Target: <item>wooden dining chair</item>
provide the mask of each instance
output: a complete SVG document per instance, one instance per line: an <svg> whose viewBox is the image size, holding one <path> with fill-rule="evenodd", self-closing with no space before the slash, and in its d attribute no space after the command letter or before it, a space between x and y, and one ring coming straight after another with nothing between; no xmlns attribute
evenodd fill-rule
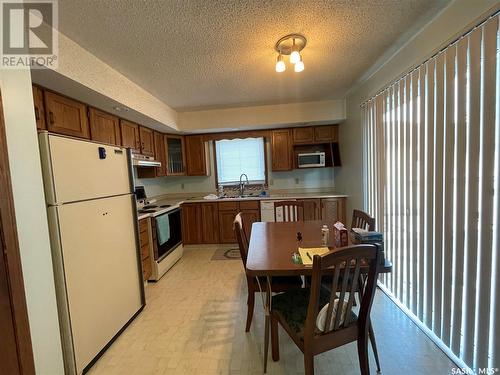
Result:
<svg viewBox="0 0 500 375"><path fill-rule="evenodd" d="M290 222L303 221L304 207L303 202L293 201L281 201L274 203L274 211L275 221L279 221L278 220L277 210L281 208L282 212L282 222Z"/></svg>
<svg viewBox="0 0 500 375"><path fill-rule="evenodd" d="M353 212L351 228L360 228L365 229L369 231L375 231L375 219L365 212L360 210L354 209ZM373 351L377 367L377 372L381 371L380 363L376 341L375 336L372 325L370 323L369 328L369 337ZM364 282L364 275L360 275L361 282Z"/></svg>
<svg viewBox="0 0 500 375"><path fill-rule="evenodd" d="M259 280L255 277L249 276L246 266L247 261L249 240L245 230L244 221L244 214L240 212L237 214L233 223L233 229L235 233L239 247L241 257L245 271L248 291L247 304L247 315L245 332L249 332L253 316L255 301L255 294L261 291L266 293L267 287L267 281L265 277L259 278ZM292 276L290 277L273 277L271 281L272 291L277 293L286 291L295 288L300 288L302 285L302 279L298 276Z"/></svg>
<svg viewBox="0 0 500 375"><path fill-rule="evenodd" d="M363 244L331 251L321 256L315 255L313 259L312 282L310 288L294 289L272 297L271 302L271 339L273 360L279 360L278 322L304 354L305 374L314 374L314 356L354 341L357 341L358 355L362 375L369 375L368 348L368 342L370 318L370 313L376 288L380 253L377 245ZM353 310L355 293L358 289L358 281L362 268L367 271L367 276L361 297L361 301L357 315ZM322 287L322 278L325 274L331 276L331 287L329 291Z"/></svg>
<svg viewBox="0 0 500 375"><path fill-rule="evenodd" d="M354 208L353 212L351 228L360 228L365 229L369 231L375 231L375 218L373 218L363 211L355 209Z"/></svg>

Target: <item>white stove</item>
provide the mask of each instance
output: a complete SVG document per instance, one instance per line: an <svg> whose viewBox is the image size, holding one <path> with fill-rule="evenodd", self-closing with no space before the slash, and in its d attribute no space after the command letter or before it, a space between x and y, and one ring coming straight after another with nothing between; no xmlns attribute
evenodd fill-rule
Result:
<svg viewBox="0 0 500 375"><path fill-rule="evenodd" d="M156 200L147 200L144 193L144 196L137 196L137 202L138 216L147 215L149 221L150 233L150 251L152 262L152 275L150 280L157 281L181 258L183 253L181 212L178 204L167 204L157 203Z"/></svg>

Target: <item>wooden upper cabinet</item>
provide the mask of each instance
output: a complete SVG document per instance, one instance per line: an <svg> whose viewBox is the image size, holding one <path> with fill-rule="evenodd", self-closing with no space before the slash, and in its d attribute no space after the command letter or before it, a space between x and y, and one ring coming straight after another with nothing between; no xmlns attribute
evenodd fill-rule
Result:
<svg viewBox="0 0 500 375"><path fill-rule="evenodd" d="M36 86L32 86L34 103L34 107L37 130L46 130L45 108L44 104L43 91L40 87Z"/></svg>
<svg viewBox="0 0 500 375"><path fill-rule="evenodd" d="M206 162L205 147L203 139L203 136L199 135L185 137L186 169L188 176L200 176L207 175L207 167Z"/></svg>
<svg viewBox="0 0 500 375"><path fill-rule="evenodd" d="M154 156L154 137L153 132L152 130L145 127L140 126L139 129L141 152L143 155Z"/></svg>
<svg viewBox="0 0 500 375"><path fill-rule="evenodd" d="M155 159L161 163L161 167L156 168L156 177L161 177L166 176L166 160L165 139L164 134L158 132L154 132L154 143L155 155Z"/></svg>
<svg viewBox="0 0 500 375"><path fill-rule="evenodd" d="M139 126L136 124L122 119L120 122L121 134L122 146L125 147L130 148L135 152L140 152Z"/></svg>
<svg viewBox="0 0 500 375"><path fill-rule="evenodd" d="M322 126L314 127L314 138L315 142L338 142L338 126L336 125L330 125L326 126Z"/></svg>
<svg viewBox="0 0 500 375"><path fill-rule="evenodd" d="M48 91L44 92L46 114L47 118L47 129L52 132L78 137L83 138L90 139L90 130L87 115L86 105L77 101L71 99Z"/></svg>
<svg viewBox="0 0 500 375"><path fill-rule="evenodd" d="M292 138L290 130L287 129L283 130L272 130L272 171L287 171L292 169Z"/></svg>
<svg viewBox="0 0 500 375"><path fill-rule="evenodd" d="M112 115L94 108L89 108L90 131L91 135L91 139L95 141L100 142L121 146L121 139L119 119L118 117Z"/></svg>
<svg viewBox="0 0 500 375"><path fill-rule="evenodd" d="M165 135L166 157L166 174L169 176L178 176L186 174L186 162L185 143L184 136L180 135Z"/></svg>
<svg viewBox="0 0 500 375"><path fill-rule="evenodd" d="M314 134L315 132L313 127L303 127L301 128L294 128L292 129L293 139L293 143L296 144L310 144L314 142Z"/></svg>

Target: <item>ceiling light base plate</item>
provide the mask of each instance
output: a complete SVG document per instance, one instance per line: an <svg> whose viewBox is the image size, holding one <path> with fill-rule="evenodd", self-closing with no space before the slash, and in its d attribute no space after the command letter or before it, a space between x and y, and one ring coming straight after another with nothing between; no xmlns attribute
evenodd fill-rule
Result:
<svg viewBox="0 0 500 375"><path fill-rule="evenodd" d="M306 47L307 40L303 35L299 34L290 34L281 38L276 42L275 46L275 50L283 55L290 55L292 51L293 42L295 39L295 44L299 52Z"/></svg>

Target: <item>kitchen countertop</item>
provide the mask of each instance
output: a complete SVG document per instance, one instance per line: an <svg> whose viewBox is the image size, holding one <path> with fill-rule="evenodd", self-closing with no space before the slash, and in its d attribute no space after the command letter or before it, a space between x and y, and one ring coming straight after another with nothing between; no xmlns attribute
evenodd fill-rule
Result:
<svg viewBox="0 0 500 375"><path fill-rule="evenodd" d="M311 192L309 193L281 193L269 194L265 196L258 196L227 198L213 199L205 199L201 196L198 196L170 198L161 197L149 199L150 204L158 205L158 206L167 204L171 206L162 210L160 210L154 213L150 213L138 214L138 221L152 216L157 216L158 214L167 212L178 207L183 203L223 202L232 201L278 200L287 199L306 199L347 198L349 195L334 193L319 193Z"/></svg>
<svg viewBox="0 0 500 375"><path fill-rule="evenodd" d="M254 195L256 196L241 197L237 197L231 198L231 197L215 199L203 199L203 197L188 198L183 201L186 203L212 202L237 201L260 200L269 200L292 199L303 199L326 198L345 198L349 196L343 194L329 193L293 193L287 194L281 193L279 194L272 194L264 196Z"/></svg>

